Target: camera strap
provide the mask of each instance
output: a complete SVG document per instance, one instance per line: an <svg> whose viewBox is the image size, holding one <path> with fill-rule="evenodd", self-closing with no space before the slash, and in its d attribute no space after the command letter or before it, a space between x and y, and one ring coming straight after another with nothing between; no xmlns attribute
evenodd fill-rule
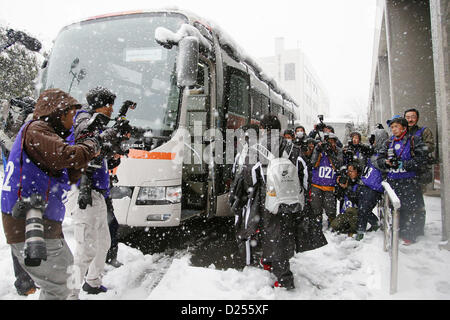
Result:
<svg viewBox="0 0 450 320"><path fill-rule="evenodd" d="M406 140L403 144L399 155L398 156L400 159L404 151L409 139L406 139ZM395 141L395 139L392 139L392 141L390 145L390 148L393 148ZM412 147L413 149L413 144Z"/></svg>
<svg viewBox="0 0 450 320"><path fill-rule="evenodd" d="M22 132L21 142L20 157L19 180L18 199L22 201L22 184L23 174L22 176L23 168L23 158L24 144L26 131L28 130L29 126L32 122L36 121L38 120L33 120L29 122L28 122ZM49 179L46 193L46 197L45 201L48 202L49 193L50 191L51 179L49 176Z"/></svg>

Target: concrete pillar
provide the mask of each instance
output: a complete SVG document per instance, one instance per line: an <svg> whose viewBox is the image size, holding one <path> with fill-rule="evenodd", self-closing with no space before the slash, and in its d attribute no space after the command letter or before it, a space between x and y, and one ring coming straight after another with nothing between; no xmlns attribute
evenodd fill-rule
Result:
<svg viewBox="0 0 450 320"><path fill-rule="evenodd" d="M380 94L379 83L376 83L374 87L374 106L376 123L382 123L382 118L381 111L382 107L380 98Z"/></svg>
<svg viewBox="0 0 450 320"><path fill-rule="evenodd" d="M372 131L376 124L375 108L374 104L374 100L373 95L369 102L368 121L369 133Z"/></svg>
<svg viewBox="0 0 450 320"><path fill-rule="evenodd" d="M386 129L386 121L392 118L393 112L391 106L391 98L389 81L390 77L389 72L388 60L387 56L380 56L378 62L378 70L380 91L381 113L381 117L382 121L381 122Z"/></svg>
<svg viewBox="0 0 450 320"><path fill-rule="evenodd" d="M443 243L441 247L450 250L450 245L448 241L450 237L450 165L449 161L450 157L450 73L450 43L450 2L446 0L436 0L430 2L430 10L431 16L433 52L435 77L437 110L439 117L437 123L438 127L439 141L440 183L441 181L441 207L443 227L442 230L442 240L448 243Z"/></svg>
<svg viewBox="0 0 450 320"><path fill-rule="evenodd" d="M430 19L429 1L421 0L386 0L386 19L387 41L388 60L390 80L391 106L394 114L403 115L404 111L411 107L417 108L420 113L419 125L428 127L436 133L436 100L434 82L434 74Z"/></svg>

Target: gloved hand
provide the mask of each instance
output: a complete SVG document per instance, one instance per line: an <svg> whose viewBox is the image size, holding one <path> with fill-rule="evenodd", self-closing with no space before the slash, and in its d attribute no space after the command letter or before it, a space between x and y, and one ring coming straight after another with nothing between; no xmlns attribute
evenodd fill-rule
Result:
<svg viewBox="0 0 450 320"><path fill-rule="evenodd" d="M317 152L321 153L323 150L322 144L320 141L316 146L316 148Z"/></svg>
<svg viewBox="0 0 450 320"><path fill-rule="evenodd" d="M102 144L105 143L117 140L119 137L118 138L119 133L118 129L114 128L108 128L103 131L103 132L99 134Z"/></svg>

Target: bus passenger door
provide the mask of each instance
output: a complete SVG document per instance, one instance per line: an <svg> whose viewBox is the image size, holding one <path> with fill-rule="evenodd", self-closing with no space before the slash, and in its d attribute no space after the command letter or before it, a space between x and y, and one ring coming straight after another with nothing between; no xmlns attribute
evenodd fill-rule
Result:
<svg viewBox="0 0 450 320"><path fill-rule="evenodd" d="M227 67L227 74L226 79L224 101L226 109L226 129L234 132L242 127L242 126L250 123L250 79L248 74L240 70L231 67ZM229 191L233 175L232 172L233 163L225 162L223 173L223 178L218 180L222 183L221 189L223 193L228 193ZM232 160L237 153L238 146L237 144L237 140L234 136L232 141L228 141L230 137L225 133L225 140L224 152L226 152L228 146L234 145L234 154ZM230 155L226 154L224 156L225 160L230 159Z"/></svg>
<svg viewBox="0 0 450 320"><path fill-rule="evenodd" d="M184 161L183 165L182 190L183 194L182 201L182 219L186 219L193 215L203 214L207 214L208 200L211 186L209 181L210 171L208 163L204 157L204 153L206 146L209 142L205 141L204 134L211 126L210 116L211 112L211 86L210 82L211 78L210 69L206 61L200 60L197 85L189 89L189 95L187 101L186 127L190 134L190 144L185 145L184 152L190 157Z"/></svg>

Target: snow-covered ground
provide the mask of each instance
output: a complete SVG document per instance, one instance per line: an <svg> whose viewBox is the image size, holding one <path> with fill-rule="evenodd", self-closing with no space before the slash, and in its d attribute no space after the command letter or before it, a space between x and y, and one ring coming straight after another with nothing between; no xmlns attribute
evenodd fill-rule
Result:
<svg viewBox="0 0 450 320"><path fill-rule="evenodd" d="M314 300L330 299L335 300L345 299L352 300L381 299L450 299L450 252L437 248L441 238L440 197L426 197L427 218L425 236L419 238L419 242L408 247L400 246L398 292L393 295L389 295L390 267L389 253L383 251L383 231L367 234L363 241L359 242L345 235L338 235L325 231L329 244L317 250L296 254L291 260L291 268L295 276L296 289L291 291L270 288L275 279L269 272L253 267L247 267L240 271L232 269L225 270L216 270L212 264L208 269L190 266L190 255L185 251L177 252L174 259L162 254L145 255L138 250L120 243L118 257L125 265L117 269L107 266L103 284L110 289L107 293L96 296L81 294L80 298L88 300L160 300L249 300L291 300L295 299ZM13 285L14 279L10 249L6 243L3 230L0 234L0 299L25 300L38 300L38 293L27 297L18 296ZM65 236L70 247L74 248L74 236L71 218L67 217L63 224Z"/></svg>

